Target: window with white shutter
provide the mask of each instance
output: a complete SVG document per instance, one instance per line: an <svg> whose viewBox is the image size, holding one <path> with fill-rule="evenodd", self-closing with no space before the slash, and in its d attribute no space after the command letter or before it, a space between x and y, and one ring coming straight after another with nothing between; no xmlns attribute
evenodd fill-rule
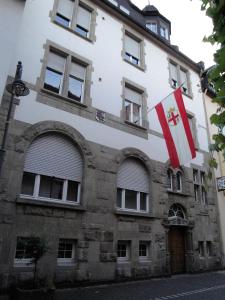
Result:
<svg viewBox="0 0 225 300"><path fill-rule="evenodd" d="M149 200L148 202L149 195L149 177L147 172L144 166L137 160L133 158L127 158L122 164L119 169L117 177L117 208L121 210L127 210L141 212L149 212Z"/></svg>
<svg viewBox="0 0 225 300"><path fill-rule="evenodd" d="M90 3L90 6L83 2L78 0L55 0L56 4L55 5L53 21L74 33L76 33L82 37L94 41L95 39L94 33L95 29L96 21L96 9L94 5Z"/></svg>
<svg viewBox="0 0 225 300"><path fill-rule="evenodd" d="M125 120L139 125L142 125L142 114L141 116L142 108L142 93L140 93L130 88L125 86Z"/></svg>
<svg viewBox="0 0 225 300"><path fill-rule="evenodd" d="M132 63L132 64L139 65L140 65L141 52L141 48L140 41L137 40L126 34L125 35L125 59Z"/></svg>
<svg viewBox="0 0 225 300"><path fill-rule="evenodd" d="M169 64L170 81L171 87L175 88L175 89L179 87L180 86L184 94L187 95L191 96L190 87L190 80L188 75L188 71L186 70L174 61L170 61Z"/></svg>
<svg viewBox="0 0 225 300"><path fill-rule="evenodd" d="M79 5L78 8L77 16L76 29L74 30L80 34L85 37L88 37L89 35L90 28L91 16L91 12L83 6Z"/></svg>
<svg viewBox="0 0 225 300"><path fill-rule="evenodd" d="M69 202L74 204L80 202L80 191L82 179L83 167L83 160L79 151L70 140L59 134L53 133L46 133L36 138L30 146L26 154L22 186L21 193L23 197L33 198L33 199L65 202Z"/></svg>
<svg viewBox="0 0 225 300"><path fill-rule="evenodd" d="M74 6L74 0L58 0L57 13L56 11L55 21L60 24L66 27L70 27L72 18Z"/></svg>
<svg viewBox="0 0 225 300"><path fill-rule="evenodd" d="M56 49L50 46L50 49L47 54L47 60L43 82L43 87L44 89L60 95L64 97L64 99L67 98L74 100L78 102L84 103L87 99L90 92L90 85L87 84L89 78L90 80L91 73L90 62L86 60L82 62L76 57L66 53L65 54L58 49Z"/></svg>

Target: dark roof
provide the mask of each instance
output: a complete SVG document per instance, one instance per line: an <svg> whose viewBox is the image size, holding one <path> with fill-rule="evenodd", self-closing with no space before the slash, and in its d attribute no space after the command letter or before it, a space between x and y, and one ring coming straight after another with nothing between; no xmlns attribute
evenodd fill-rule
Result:
<svg viewBox="0 0 225 300"><path fill-rule="evenodd" d="M159 13L158 9L154 6L152 5L147 5L147 7L146 5L142 11L147 14L147 13L151 13L150 14L154 12L158 12Z"/></svg>

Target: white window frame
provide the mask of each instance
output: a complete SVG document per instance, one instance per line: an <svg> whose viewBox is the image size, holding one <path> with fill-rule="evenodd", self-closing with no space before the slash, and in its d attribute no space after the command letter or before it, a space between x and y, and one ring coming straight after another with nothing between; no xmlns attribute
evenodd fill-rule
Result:
<svg viewBox="0 0 225 300"><path fill-rule="evenodd" d="M130 241L124 240L119 240L117 243L117 262L128 262L130 259L130 252L131 250ZM126 248L126 256L122 257L118 256L118 247L120 244L125 246Z"/></svg>
<svg viewBox="0 0 225 300"><path fill-rule="evenodd" d="M156 33L154 34L158 34L158 26L157 22L149 22L146 24L146 28L150 30L150 31ZM157 30L153 30L152 26L156 26L155 29Z"/></svg>
<svg viewBox="0 0 225 300"><path fill-rule="evenodd" d="M133 212L148 213L149 211L149 195L148 193L135 191L133 192L136 192L136 199L137 209L129 209L125 207L125 197L126 189L119 188L122 190L121 207L117 207L118 210L129 211ZM146 194L146 210L141 210L140 207L141 207L140 202L140 193L142 193Z"/></svg>
<svg viewBox="0 0 225 300"><path fill-rule="evenodd" d="M203 205L208 205L207 200L207 194L205 184L205 179L204 181L205 176L205 172L197 169L193 169L193 176L194 190L195 198L196 202L197 202ZM195 192L198 191L198 193Z"/></svg>
<svg viewBox="0 0 225 300"><path fill-rule="evenodd" d="M49 202L60 203L62 203L74 205L78 205L80 202L81 187L81 183L80 182L76 182L78 183L78 190L77 197L77 201L71 201L66 199L67 197L68 180L63 179L63 186L62 199L58 199L42 197L39 196L40 184L41 180L41 176L42 175L31 173L35 175L35 180L34 184L33 195L20 194L20 197L26 199L31 199Z"/></svg>
<svg viewBox="0 0 225 300"><path fill-rule="evenodd" d="M127 120L126 121L142 126L142 105L139 105L129 100L125 99L125 102L129 102L131 106L130 113L130 120L125 119ZM134 121L133 104L134 106L134 104L139 106L139 121L137 122ZM125 106L125 111L126 109L126 104Z"/></svg>
<svg viewBox="0 0 225 300"><path fill-rule="evenodd" d="M61 266L68 265L74 265L75 263L76 247L76 240L72 239L66 239L62 238L62 239L60 237L58 245L59 248L60 240L65 240L66 240L71 242L72 246L72 254L71 258L59 258L57 254L57 265Z"/></svg>
<svg viewBox="0 0 225 300"><path fill-rule="evenodd" d="M139 260L142 261L148 261L150 257L150 242L148 241L139 241ZM141 256L140 253L140 246L141 244L146 246L146 256Z"/></svg>

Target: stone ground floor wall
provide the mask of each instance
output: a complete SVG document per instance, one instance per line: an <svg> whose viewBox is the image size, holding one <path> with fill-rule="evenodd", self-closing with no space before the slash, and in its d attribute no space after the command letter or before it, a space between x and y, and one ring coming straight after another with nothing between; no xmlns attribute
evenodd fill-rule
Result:
<svg viewBox="0 0 225 300"><path fill-rule="evenodd" d="M181 205L185 211L187 222L179 225L185 231L185 271L193 272L218 269L221 265L220 239L217 216L214 182L209 183L208 198L208 205L203 206L194 202L193 177L192 168L183 168L182 184L183 188L182 192L167 191L166 173L168 165L150 159L143 153L135 148L124 149L120 151L87 141L73 128L65 124L54 121L48 121L32 125L14 120L12 121L0 186L0 288L2 289L31 280L33 275L33 265L16 265L14 263L17 236L27 237L33 235L45 238L48 245L48 250L38 264L38 276L42 282L50 286L54 284L64 286L73 285L83 281L99 281L167 275L171 273L168 234L172 226L178 226L178 224L171 224L168 220L168 210L175 203ZM50 131L59 132L71 138L80 148L84 158L84 165L83 184L81 196L81 204L75 207L20 198L20 194L24 163L26 151L34 138L39 135ZM125 158L131 156L136 158L144 164L149 174L150 195L149 193L150 213L134 213L116 210L116 199L117 191L116 184L118 168ZM58 242L60 238L72 239L76 240L76 256L74 265L62 266L57 265ZM128 261L117 262L117 244L120 240L129 242L130 252ZM138 254L139 241L149 241L149 261L141 261ZM211 256L199 257L199 241L211 241L213 245ZM5 115L4 106L1 112L1 125Z"/></svg>

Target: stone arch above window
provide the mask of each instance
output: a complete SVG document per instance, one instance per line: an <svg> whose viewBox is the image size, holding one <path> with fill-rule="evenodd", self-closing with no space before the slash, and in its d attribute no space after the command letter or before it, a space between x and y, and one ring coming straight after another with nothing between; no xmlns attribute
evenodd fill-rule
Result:
<svg viewBox="0 0 225 300"><path fill-rule="evenodd" d="M170 208L168 213L168 217L169 219L173 218L177 218L186 219L186 215L184 210L182 206L178 204L173 204Z"/></svg>
<svg viewBox="0 0 225 300"><path fill-rule="evenodd" d="M141 161L133 157L127 157L122 163L119 168L117 175L117 208L121 210L133 211L140 212L149 212L149 176L147 171L145 167Z"/></svg>
<svg viewBox="0 0 225 300"><path fill-rule="evenodd" d="M54 132L48 132L35 138L26 152L22 185L22 191L21 189L22 196L37 200L78 203L80 202L80 194L83 172L83 159L79 150L72 142L69 138L61 134Z"/></svg>

